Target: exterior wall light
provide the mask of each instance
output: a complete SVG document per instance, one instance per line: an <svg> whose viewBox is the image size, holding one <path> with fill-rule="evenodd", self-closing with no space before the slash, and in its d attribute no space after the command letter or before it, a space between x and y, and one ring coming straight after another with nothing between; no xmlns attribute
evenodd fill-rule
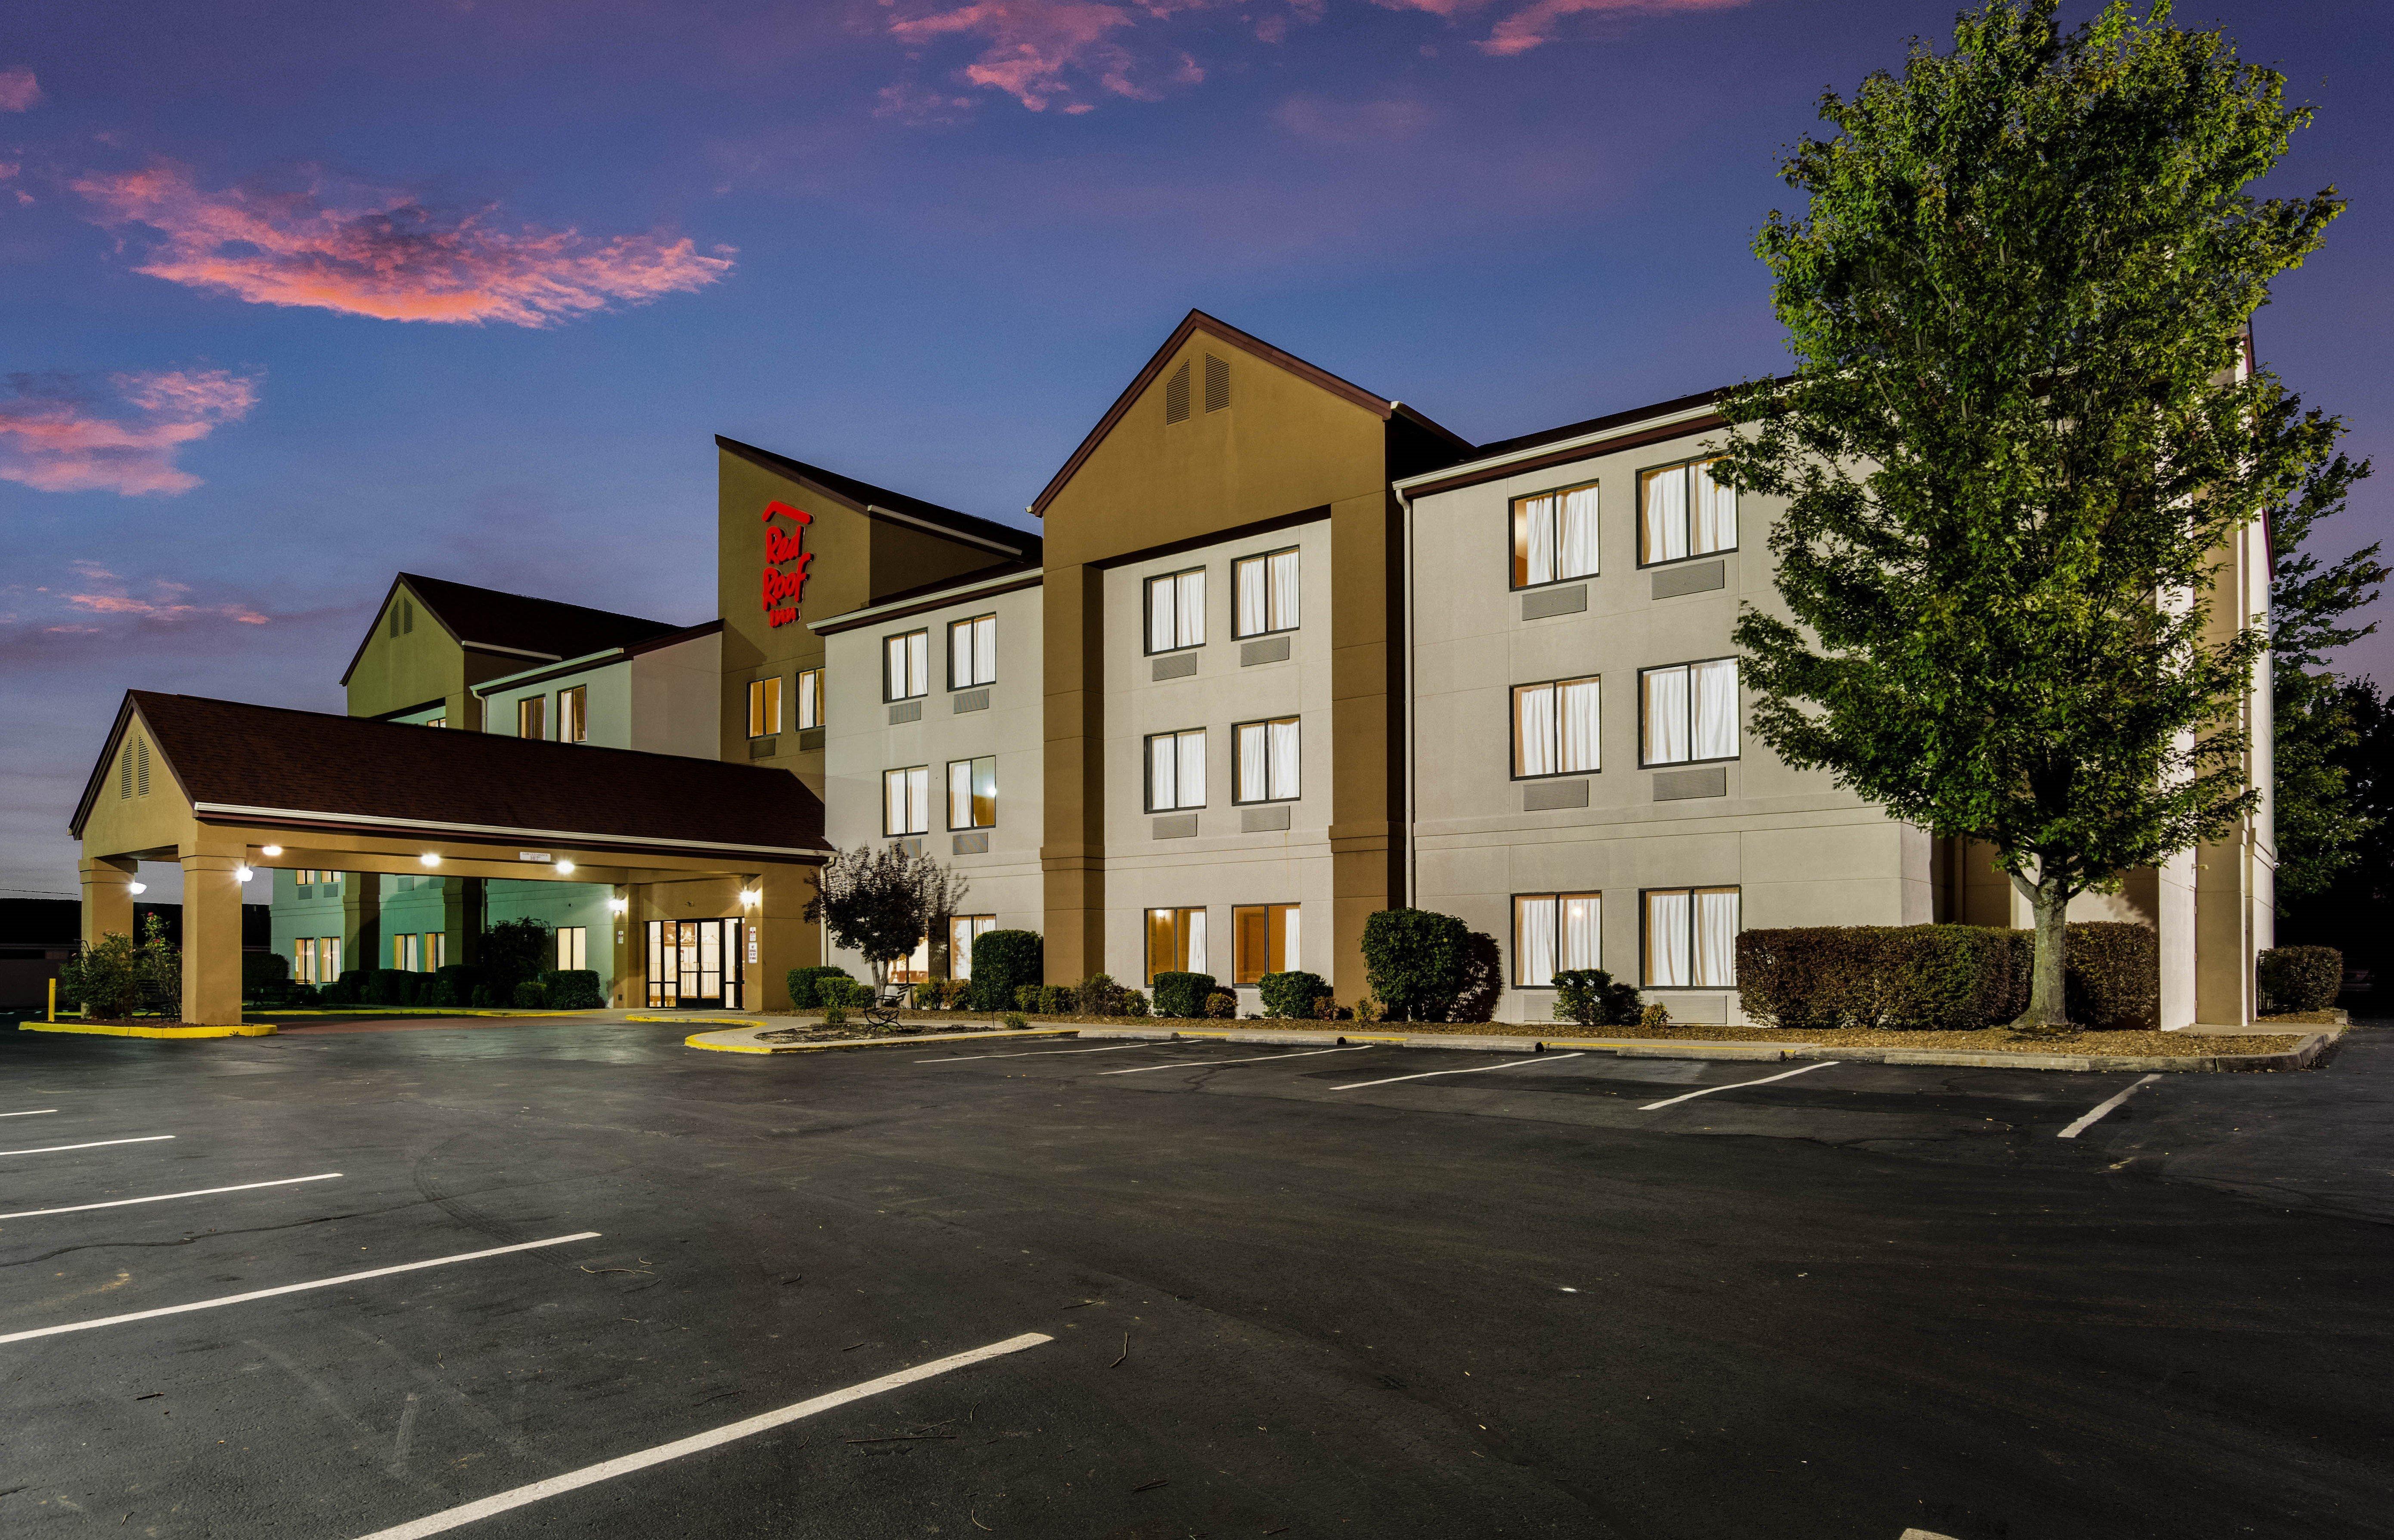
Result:
<svg viewBox="0 0 2394 1540"><path fill-rule="evenodd" d="M618 915L625 915L628 908L628 899L624 897L613 897L607 901L607 906L610 912Z"/></svg>
<svg viewBox="0 0 2394 1540"><path fill-rule="evenodd" d="M739 898L743 907L755 907L760 901L761 896L758 890L752 888L744 888L740 891Z"/></svg>
<svg viewBox="0 0 2394 1540"><path fill-rule="evenodd" d="M237 881L245 885L253 879L256 874L253 868L244 863L239 866L236 871Z"/></svg>
<svg viewBox="0 0 2394 1540"><path fill-rule="evenodd" d="M560 875L571 875L575 869L575 864L571 859L559 859L554 864L555 870Z"/></svg>
<svg viewBox="0 0 2394 1540"><path fill-rule="evenodd" d="M129 890L132 894L137 896L147 891L147 885L138 881L134 881L128 884Z"/></svg>
<svg viewBox="0 0 2394 1540"><path fill-rule="evenodd" d="M276 845L267 845L260 848L262 855L268 858L279 858L283 853L282 846Z"/></svg>
<svg viewBox="0 0 2394 1540"><path fill-rule="evenodd" d="M426 867L430 868L438 867L441 862L441 857L436 852L425 852L419 858L420 862Z"/></svg>

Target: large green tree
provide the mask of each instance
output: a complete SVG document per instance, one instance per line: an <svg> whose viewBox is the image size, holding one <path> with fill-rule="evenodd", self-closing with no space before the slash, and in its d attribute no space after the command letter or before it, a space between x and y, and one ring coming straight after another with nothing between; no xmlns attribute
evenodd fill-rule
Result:
<svg viewBox="0 0 2394 1540"><path fill-rule="evenodd" d="M1771 545L1785 616L1747 609L1738 626L1757 732L1788 763L1822 770L1909 823L1987 841L2035 913L2036 968L2022 1027L2066 1031L2062 924L2071 899L2226 832L2255 807L2243 712L2266 644L2260 615L2214 614L2216 569L2229 542L2257 518L2312 520L2339 504L2355 470L2334 450L2341 424L2310 412L2248 356L2248 322L2279 274L2302 263L2343 205L2335 193L2261 201L2251 193L2309 113L2284 104L2281 76L2241 62L2220 33L2177 28L2161 0L2143 18L2116 2L2075 32L2059 29L2054 0L1997 0L1959 18L1950 53L1915 43L1901 73L1879 72L1820 110L1835 133L1794 146L1782 173L1809 202L1801 216L1772 215L1756 240L1796 362L1794 375L1732 392L1725 480L1789 501Z"/></svg>
<svg viewBox="0 0 2394 1540"><path fill-rule="evenodd" d="M2305 547L2312 528L2307 509L2272 526L2271 640L2277 893L2282 912L2326 895L2361 856L2379 820L2370 804L2365 770L2364 729L2374 732L2383 715L2373 685L2339 678L2329 666L2329 652L2375 632L2377 623L2358 618L2389 575L2376 543L2331 562Z"/></svg>

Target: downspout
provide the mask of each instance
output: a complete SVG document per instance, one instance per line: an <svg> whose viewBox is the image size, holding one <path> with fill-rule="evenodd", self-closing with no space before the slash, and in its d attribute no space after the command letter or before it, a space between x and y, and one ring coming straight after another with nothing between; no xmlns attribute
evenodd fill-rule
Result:
<svg viewBox="0 0 2394 1540"><path fill-rule="evenodd" d="M1414 532L1414 506L1410 493L1399 492L1403 507L1403 542L1401 577L1403 586L1401 632L1401 673L1408 697L1403 704L1405 725L1403 823L1404 856L1404 891L1401 898L1405 907L1417 907L1418 883L1417 816L1419 793L1417 770L1418 701L1413 649L1415 596Z"/></svg>

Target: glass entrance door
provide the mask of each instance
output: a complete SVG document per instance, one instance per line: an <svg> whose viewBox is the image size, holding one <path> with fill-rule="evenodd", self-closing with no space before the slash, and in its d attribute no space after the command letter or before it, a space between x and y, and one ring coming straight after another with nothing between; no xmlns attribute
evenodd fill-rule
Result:
<svg viewBox="0 0 2394 1540"><path fill-rule="evenodd" d="M651 922L647 926L647 994L649 1006L688 1008L742 1008L744 973L741 945L741 921L735 918Z"/></svg>

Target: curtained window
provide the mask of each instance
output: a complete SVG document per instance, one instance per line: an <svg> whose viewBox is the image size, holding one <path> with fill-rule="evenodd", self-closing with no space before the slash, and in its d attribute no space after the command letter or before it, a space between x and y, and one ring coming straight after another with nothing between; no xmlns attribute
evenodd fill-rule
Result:
<svg viewBox="0 0 2394 1540"><path fill-rule="evenodd" d="M1740 889L1734 887L1684 889L1652 889L1644 894L1644 982L1650 987L1728 988L1736 985L1735 942L1740 928Z"/></svg>
<svg viewBox="0 0 2394 1540"><path fill-rule="evenodd" d="M1205 806L1204 731L1201 729L1152 735L1148 738L1148 810L1167 811Z"/></svg>
<svg viewBox="0 0 2394 1540"><path fill-rule="evenodd" d="M1241 724L1234 729L1237 747L1234 801L1239 803L1292 800L1300 796L1299 718L1293 717Z"/></svg>
<svg viewBox="0 0 2394 1540"><path fill-rule="evenodd" d="M1513 695L1514 775L1518 778L1597 771L1600 767L1598 719L1598 678L1591 678L1514 687Z"/></svg>
<svg viewBox="0 0 2394 1540"><path fill-rule="evenodd" d="M576 744L587 742L588 731L586 686L576 685L558 691L559 742ZM776 693L776 708L778 716L778 678L773 681Z"/></svg>
<svg viewBox="0 0 2394 1540"><path fill-rule="evenodd" d="M1148 613L1148 652L1159 653L1201 646L1204 643L1204 572L1202 568L1149 579L1146 585Z"/></svg>
<svg viewBox="0 0 2394 1540"><path fill-rule="evenodd" d="M559 969L568 970L587 968L586 927L559 927L555 932Z"/></svg>
<svg viewBox="0 0 2394 1540"><path fill-rule="evenodd" d="M952 979L968 981L971 977L972 948L977 938L995 928L995 916L992 915L951 915L949 945L949 974Z"/></svg>
<svg viewBox="0 0 2394 1540"><path fill-rule="evenodd" d="M1593 483L1513 499L1513 586L1518 588L1591 576L1598 573L1598 488Z"/></svg>
<svg viewBox="0 0 2394 1540"><path fill-rule="evenodd" d="M914 767L885 771L885 836L920 835L927 832L927 767Z"/></svg>
<svg viewBox="0 0 2394 1540"><path fill-rule="evenodd" d="M776 735L782 731L781 679L776 677L749 682L747 690L748 736L752 739Z"/></svg>
<svg viewBox="0 0 2394 1540"><path fill-rule="evenodd" d="M1299 626L1298 551L1292 549L1243 559L1233 564L1237 600L1237 636L1245 637L1295 629Z"/></svg>
<svg viewBox="0 0 2394 1540"><path fill-rule="evenodd" d="M1235 906L1232 913L1234 938L1234 983L1255 985L1265 973L1301 969L1299 941L1299 906L1294 903Z"/></svg>
<svg viewBox="0 0 2394 1540"><path fill-rule="evenodd" d="M949 804L948 820L950 829L993 828L995 822L995 756L989 756L948 762Z"/></svg>
<svg viewBox="0 0 2394 1540"><path fill-rule="evenodd" d="M1739 665L1735 657L1641 670L1641 762L1649 766L1737 758L1740 753Z"/></svg>
<svg viewBox="0 0 2394 1540"><path fill-rule="evenodd" d="M1557 972L1600 967L1601 896L1596 893L1515 895L1514 936L1515 982L1518 987L1552 987Z"/></svg>
<svg viewBox="0 0 2394 1540"><path fill-rule="evenodd" d="M964 689L994 683L996 617L990 615L950 623L950 689Z"/></svg>
<svg viewBox="0 0 2394 1540"><path fill-rule="evenodd" d="M1650 565L1732 549L1737 547L1736 496L1734 489L1713 479L1714 460L1700 460L1642 472L1640 478L1639 564Z"/></svg>
<svg viewBox="0 0 2394 1540"><path fill-rule="evenodd" d="M822 668L799 670L796 676L796 725L801 731L823 726Z"/></svg>
<svg viewBox="0 0 2394 1540"><path fill-rule="evenodd" d="M1206 972L1206 910L1202 907L1186 908L1159 908L1148 910L1147 984L1151 987L1157 972Z"/></svg>
<svg viewBox="0 0 2394 1540"><path fill-rule="evenodd" d="M885 700L895 701L917 698L927 695L927 630L916 631L885 637Z"/></svg>
<svg viewBox="0 0 2394 1540"><path fill-rule="evenodd" d="M546 698L535 694L517 702L518 737L527 739L541 739L546 737Z"/></svg>

